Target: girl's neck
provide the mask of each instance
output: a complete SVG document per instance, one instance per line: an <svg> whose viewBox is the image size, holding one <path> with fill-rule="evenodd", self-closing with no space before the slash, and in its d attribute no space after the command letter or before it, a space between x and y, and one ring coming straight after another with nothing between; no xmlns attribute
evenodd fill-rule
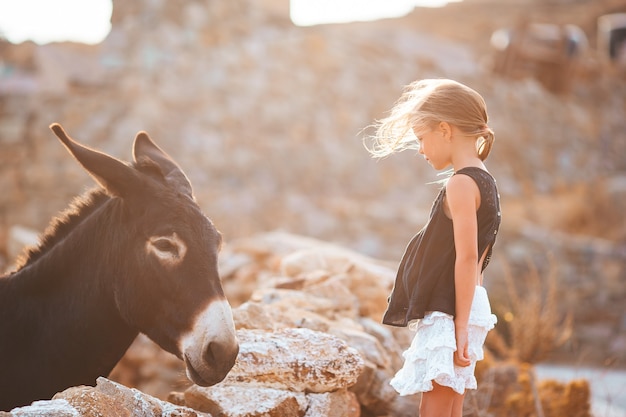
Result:
<svg viewBox="0 0 626 417"><path fill-rule="evenodd" d="M454 128L454 135L452 136L450 160L452 167L455 172L463 168L470 167L477 167L486 170L486 168L483 162L478 156L476 145L476 140L463 136L462 132L459 132L458 129Z"/></svg>
<svg viewBox="0 0 626 417"><path fill-rule="evenodd" d="M471 157L457 158L452 160L452 166L454 173L464 168L470 167L474 167L482 169L487 170L482 160L476 156Z"/></svg>

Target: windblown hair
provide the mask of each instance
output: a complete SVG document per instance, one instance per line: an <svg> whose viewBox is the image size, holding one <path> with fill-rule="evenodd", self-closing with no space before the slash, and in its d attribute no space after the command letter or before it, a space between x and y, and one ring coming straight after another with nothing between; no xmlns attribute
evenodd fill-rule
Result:
<svg viewBox="0 0 626 417"><path fill-rule="evenodd" d="M390 112L389 116L377 122L376 126L376 134L370 138L373 143L368 149L374 157L382 157L408 149L418 149L416 137L427 132L441 122L446 122L455 126L468 137L475 138L479 158L484 161L490 153L495 138L494 133L488 125L488 118L485 101L476 91L456 81L445 79L426 79L414 82L407 86L400 98Z"/></svg>

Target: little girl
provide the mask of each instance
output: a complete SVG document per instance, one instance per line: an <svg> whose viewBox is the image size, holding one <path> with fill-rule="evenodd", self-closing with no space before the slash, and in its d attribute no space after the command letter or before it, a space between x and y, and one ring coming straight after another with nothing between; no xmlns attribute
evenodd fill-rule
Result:
<svg viewBox="0 0 626 417"><path fill-rule="evenodd" d="M447 416L461 417L465 390L478 388L474 373L476 361L483 359L483 345L488 331L494 327L496 319L491 310L486 290L482 285L482 273L488 265L500 223L499 197L495 180L488 172L483 162L491 151L495 133L487 126L488 118L484 100L476 91L455 81L442 79L416 81L408 86L388 117L379 122L371 153L378 158L406 149L416 149L436 171L452 166L453 173L445 182L432 207L428 223L409 243L402 259L383 323L394 326L408 326L416 332L413 342L404 355L404 365L390 383L402 396L422 392L419 417Z"/></svg>

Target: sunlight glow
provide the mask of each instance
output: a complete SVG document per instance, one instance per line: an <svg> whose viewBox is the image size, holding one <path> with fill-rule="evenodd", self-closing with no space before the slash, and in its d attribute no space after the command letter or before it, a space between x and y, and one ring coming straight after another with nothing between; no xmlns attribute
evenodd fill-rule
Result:
<svg viewBox="0 0 626 417"><path fill-rule="evenodd" d="M40 44L58 41L72 41L90 44L99 43L106 37L111 28L110 19L112 11L111 0L0 0L0 36L15 44L30 40Z"/></svg>
<svg viewBox="0 0 626 417"><path fill-rule="evenodd" d="M441 7L451 2L457 2L462 0L290 0L290 18L297 26L308 26L326 23L341 23L359 21L368 21L386 18L391 18L404 16L411 12L415 7Z"/></svg>
<svg viewBox="0 0 626 417"><path fill-rule="evenodd" d="M40 44L52 42L72 41L90 44L99 43L107 36L111 28L110 20L112 11L112 0L0 0L0 39L4 38L13 43L19 43L30 40ZM290 16L295 25L306 26L319 24L364 21L404 16L409 13L416 7L441 7L448 3L462 0L290 0Z"/></svg>

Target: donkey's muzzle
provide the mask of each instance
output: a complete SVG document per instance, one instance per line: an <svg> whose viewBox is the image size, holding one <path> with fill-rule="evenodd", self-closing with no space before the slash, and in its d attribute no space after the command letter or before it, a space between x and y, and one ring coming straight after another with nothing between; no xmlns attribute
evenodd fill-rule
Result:
<svg viewBox="0 0 626 417"><path fill-rule="evenodd" d="M196 384L202 386L211 386L223 380L234 365L239 351L239 345L236 337L232 314L229 304L224 300L215 300L198 316L193 330L183 339L182 348L183 357L186 367L188 377Z"/></svg>

